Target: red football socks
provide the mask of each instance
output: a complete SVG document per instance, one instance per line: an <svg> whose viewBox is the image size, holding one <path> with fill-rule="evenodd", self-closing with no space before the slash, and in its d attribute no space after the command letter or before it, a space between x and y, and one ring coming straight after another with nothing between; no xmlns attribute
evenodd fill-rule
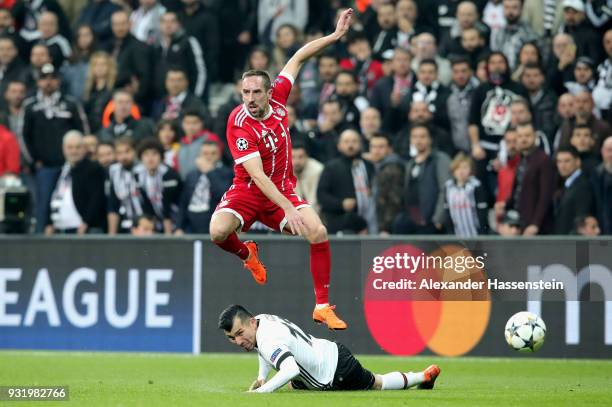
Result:
<svg viewBox="0 0 612 407"><path fill-rule="evenodd" d="M329 241L318 243L310 244L310 267L313 280L316 299L316 304L324 304L329 303L328 296L330 280L331 258Z"/></svg>
<svg viewBox="0 0 612 407"><path fill-rule="evenodd" d="M225 241L219 243L215 242L217 246L226 251L234 254L241 258L242 260L246 260L249 255L249 251L246 245L239 239L237 234L234 232L229 235Z"/></svg>

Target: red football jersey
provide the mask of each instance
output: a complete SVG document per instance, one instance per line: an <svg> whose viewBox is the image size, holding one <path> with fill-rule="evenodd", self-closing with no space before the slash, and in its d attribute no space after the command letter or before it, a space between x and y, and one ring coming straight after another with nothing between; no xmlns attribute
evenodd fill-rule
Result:
<svg viewBox="0 0 612 407"><path fill-rule="evenodd" d="M286 104L294 79L285 73L281 73L273 83L270 104L271 108L267 115L260 121L251 116L246 106L242 104L233 110L228 119L226 137L232 156L235 161L234 170L235 176L233 181L234 185L246 184L251 187L255 187L248 173L241 163L257 156L261 157L265 173L277 187L281 191L295 189L296 182L291 161L291 145Z"/></svg>

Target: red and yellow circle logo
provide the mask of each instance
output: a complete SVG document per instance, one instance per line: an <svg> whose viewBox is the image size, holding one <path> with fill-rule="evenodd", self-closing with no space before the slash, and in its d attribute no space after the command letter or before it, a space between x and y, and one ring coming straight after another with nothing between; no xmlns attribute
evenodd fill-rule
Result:
<svg viewBox="0 0 612 407"><path fill-rule="evenodd" d="M428 254L413 245L406 244L391 247L382 252L374 262L367 277L364 293L364 310L367 324L372 336L382 349L393 355L416 355L427 348L438 355L449 356L459 356L468 352L478 344L488 325L491 310L490 293L487 287L483 261L472 261L476 258L465 248L458 245L444 245ZM473 288L452 289L452 283L461 282L465 285L470 284Z"/></svg>

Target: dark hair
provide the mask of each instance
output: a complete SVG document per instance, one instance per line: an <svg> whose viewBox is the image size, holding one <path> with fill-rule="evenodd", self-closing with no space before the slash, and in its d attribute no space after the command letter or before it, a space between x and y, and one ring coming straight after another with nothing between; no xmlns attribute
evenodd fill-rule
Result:
<svg viewBox="0 0 612 407"><path fill-rule="evenodd" d="M347 36L347 42L349 45L353 44L357 42L364 41L369 43L368 38L364 32L360 31L354 31L349 33Z"/></svg>
<svg viewBox="0 0 612 407"><path fill-rule="evenodd" d="M322 58L332 59L336 61L336 63L339 63L339 58L336 53L335 53L331 51L325 51L321 53L318 58L318 63Z"/></svg>
<svg viewBox="0 0 612 407"><path fill-rule="evenodd" d="M220 313L218 320L218 328L228 332L232 330L234 319L237 317L243 322L253 317L251 313L242 306L234 304L229 306Z"/></svg>
<svg viewBox="0 0 612 407"><path fill-rule="evenodd" d="M544 71L540 64L534 63L529 63L524 66L524 71L526 71L528 69L536 69L540 71L542 73L544 73Z"/></svg>
<svg viewBox="0 0 612 407"><path fill-rule="evenodd" d="M181 66L175 65L171 65L167 70L166 75L166 79L170 72L181 73L188 81L188 76L186 71Z"/></svg>
<svg viewBox="0 0 612 407"><path fill-rule="evenodd" d="M138 149L138 156L140 160L145 151L150 150L155 150L162 158L164 155L164 150L163 146L160 141L156 138L152 137L144 138L139 144Z"/></svg>
<svg viewBox="0 0 612 407"><path fill-rule="evenodd" d="M342 69L337 73L336 78L337 78L341 75L349 75L355 83L357 83L359 82L357 77L354 72L351 71L346 69Z"/></svg>
<svg viewBox="0 0 612 407"><path fill-rule="evenodd" d="M589 130L589 132L593 137L593 133L592 128L585 124L578 124L577 126L576 124L572 130L572 132L578 129L581 130Z"/></svg>
<svg viewBox="0 0 612 407"><path fill-rule="evenodd" d="M429 137L432 138L431 131L431 130L428 125L422 124L415 124L410 126L409 134L411 135L413 130L420 128L422 128L426 130Z"/></svg>
<svg viewBox="0 0 612 407"><path fill-rule="evenodd" d="M308 154L308 149L305 142L304 144L304 142L300 140L296 140L295 142L292 142L292 149L304 149Z"/></svg>
<svg viewBox="0 0 612 407"><path fill-rule="evenodd" d="M577 216L574 220L574 230L575 234L579 234L579 229L584 227L586 224L586 220L589 218L593 218L597 221L597 218L591 214L584 214L586 215L581 215Z"/></svg>
<svg viewBox="0 0 612 407"><path fill-rule="evenodd" d="M580 155L577 149L573 146L564 146L562 147L561 147L557 150L556 155L557 156L561 153L567 153L571 155L574 159L580 158Z"/></svg>
<svg viewBox="0 0 612 407"><path fill-rule="evenodd" d="M106 146L111 147L114 151L115 147L115 144L112 143L114 142L108 141L100 141L97 146L97 148L101 147L102 146Z"/></svg>
<svg viewBox="0 0 612 407"><path fill-rule="evenodd" d="M433 65L435 68L437 72L438 69L438 65L435 59L429 58L428 58L420 61L419 66L420 67L424 65Z"/></svg>
<svg viewBox="0 0 612 407"><path fill-rule="evenodd" d="M466 56L462 55L453 54L449 56L450 62L452 67L453 66L461 64L467 64L471 69L471 63L469 59Z"/></svg>
<svg viewBox="0 0 612 407"><path fill-rule="evenodd" d="M375 138L379 138L384 139L386 140L389 146L391 146L391 141L390 137L386 134L385 133L377 132L378 133L374 133L371 138L370 141Z"/></svg>
<svg viewBox="0 0 612 407"><path fill-rule="evenodd" d="M537 64L542 64L542 60L543 60L541 52L539 47L537 43L533 41L529 41L529 42L524 43L519 49L517 56L517 61L519 61L521 51L527 46L533 46L536 50L537 56L537 60L538 58Z"/></svg>
<svg viewBox="0 0 612 407"><path fill-rule="evenodd" d="M181 130L175 120L163 119L161 120L160 120L156 127L155 134L156 137L159 138L159 134L164 127L168 126L171 128L175 135L173 141L174 142L178 141L179 138L181 134Z"/></svg>
<svg viewBox="0 0 612 407"><path fill-rule="evenodd" d="M204 122L204 118L202 113L199 109L195 108L189 108L191 109L186 109L183 113L183 118L188 116L193 117L197 117L203 124Z"/></svg>
<svg viewBox="0 0 612 407"><path fill-rule="evenodd" d="M242 78L243 80L247 78L248 77L261 77L263 81L264 88L267 92L271 87L271 80L270 76L268 72L263 70L257 70L253 69L247 71L243 73Z"/></svg>
<svg viewBox="0 0 612 407"><path fill-rule="evenodd" d="M132 149L135 150L135 143L133 138L129 136L123 136L118 138L114 141L114 145L116 149L119 145L126 145Z"/></svg>

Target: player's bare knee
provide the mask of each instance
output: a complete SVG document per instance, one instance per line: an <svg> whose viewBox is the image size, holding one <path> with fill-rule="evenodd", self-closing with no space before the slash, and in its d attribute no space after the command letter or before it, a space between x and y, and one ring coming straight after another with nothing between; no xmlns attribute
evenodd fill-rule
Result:
<svg viewBox="0 0 612 407"><path fill-rule="evenodd" d="M226 240L230 233L230 232L227 228L217 224L211 223L209 232L210 234L211 240L215 243L220 243Z"/></svg>
<svg viewBox="0 0 612 407"><path fill-rule="evenodd" d="M308 240L312 243L320 243L325 241L328 239L327 230L324 225L320 224L314 228L314 229L310 235L308 236Z"/></svg>

